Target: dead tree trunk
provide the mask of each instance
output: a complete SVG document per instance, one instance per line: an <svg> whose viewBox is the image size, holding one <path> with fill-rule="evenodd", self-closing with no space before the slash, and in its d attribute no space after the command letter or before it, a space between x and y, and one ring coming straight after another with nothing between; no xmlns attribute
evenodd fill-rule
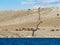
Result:
<svg viewBox="0 0 60 45"><path fill-rule="evenodd" d="M41 22L40 17L40 8L39 6L38 11L39 18L38 21L39 21L37 25L36 24L36 28L37 29L33 30L32 34L33 38L35 35L35 31L37 31L39 26Z"/></svg>
<svg viewBox="0 0 60 45"><path fill-rule="evenodd" d="M35 35L35 31L37 30L33 30L32 33L33 38Z"/></svg>

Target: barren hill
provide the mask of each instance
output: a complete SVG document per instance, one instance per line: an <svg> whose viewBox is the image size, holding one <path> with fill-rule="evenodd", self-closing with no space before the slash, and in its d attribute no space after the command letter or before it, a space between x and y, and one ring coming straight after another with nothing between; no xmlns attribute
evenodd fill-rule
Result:
<svg viewBox="0 0 60 45"><path fill-rule="evenodd" d="M24 35L25 32L22 33L22 32L16 32L16 31L13 31L19 28L31 28L32 27L32 28L36 28L36 25L39 23L38 17L39 18L38 9L31 9L31 10L16 10L16 11L10 10L10 11L0 11L0 29L1 29L1 31L0 32L2 33L0 35L7 35L8 34L8 35L14 35L15 33L18 33L19 35L23 34ZM53 29L53 28L55 29L57 28L60 29L60 8L57 8L57 7L52 7L52 8L42 8L40 9L40 16L41 16L40 18L41 18L42 23L39 25L39 27L41 30L45 29L46 30L46 32L44 32L44 34L42 33L43 31L37 31L36 34L37 37L49 37L49 35L51 35L50 32L48 30ZM31 32L27 32L27 34L25 36L31 36L32 31ZM2 31L2 30L8 29L10 31L10 33L7 31L7 32ZM52 37L54 37L55 34L57 34L54 32ZM46 34L47 31L48 34L46 36L43 35ZM56 35L57 36L58 34ZM13 32L11 33L11 32ZM15 35L15 36L17 36ZM38 32L39 32L39 33ZM49 33L48 33L49 32ZM14 34L13 33L14 33ZM41 33L41 34L40 33ZM19 36L18 36L19 37ZM59 36L58 37L59 37Z"/></svg>

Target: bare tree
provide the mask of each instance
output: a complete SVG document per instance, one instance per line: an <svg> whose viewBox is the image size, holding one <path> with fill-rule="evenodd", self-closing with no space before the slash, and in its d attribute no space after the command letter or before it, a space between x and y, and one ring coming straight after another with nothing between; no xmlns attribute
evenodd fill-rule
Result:
<svg viewBox="0 0 60 45"><path fill-rule="evenodd" d="M31 30L33 31L32 34L33 38L35 35L35 31L37 31L40 24L42 23L40 15L40 6L38 9L38 14L39 18L38 21L39 21L37 25L36 24L36 29Z"/></svg>

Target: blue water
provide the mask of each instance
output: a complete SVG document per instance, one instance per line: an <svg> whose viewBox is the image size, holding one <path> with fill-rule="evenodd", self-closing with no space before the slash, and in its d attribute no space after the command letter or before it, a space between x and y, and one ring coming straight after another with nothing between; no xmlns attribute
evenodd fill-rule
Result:
<svg viewBox="0 0 60 45"><path fill-rule="evenodd" d="M0 38L0 45L60 45L60 38Z"/></svg>

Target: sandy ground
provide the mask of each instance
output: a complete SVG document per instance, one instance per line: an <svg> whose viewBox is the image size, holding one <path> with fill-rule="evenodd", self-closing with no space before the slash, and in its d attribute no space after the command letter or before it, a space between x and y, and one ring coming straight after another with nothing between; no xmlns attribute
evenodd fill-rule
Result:
<svg viewBox="0 0 60 45"><path fill-rule="evenodd" d="M21 37L40 37L38 38L43 37L56 37L54 38L58 37L59 39L60 35L60 16L57 16L57 14L60 14L59 11L60 13L60 8L57 9L57 7L53 7L49 8L41 8L41 12L40 13L41 19L43 22L39 25L39 29L36 31L35 31L34 36L32 36L32 31L27 31L27 28L34 28L35 29L37 24L39 23L39 22L38 18L39 20L38 10L36 9L28 11L30 10L20 10L16 11L18 10L14 11L0 11L0 37L10 37L8 38L12 37L16 37L14 38L19 37L17 38ZM21 29L26 28L26 31L16 31L16 29L20 29L23 30ZM52 32L52 30L53 30L53 31Z"/></svg>

